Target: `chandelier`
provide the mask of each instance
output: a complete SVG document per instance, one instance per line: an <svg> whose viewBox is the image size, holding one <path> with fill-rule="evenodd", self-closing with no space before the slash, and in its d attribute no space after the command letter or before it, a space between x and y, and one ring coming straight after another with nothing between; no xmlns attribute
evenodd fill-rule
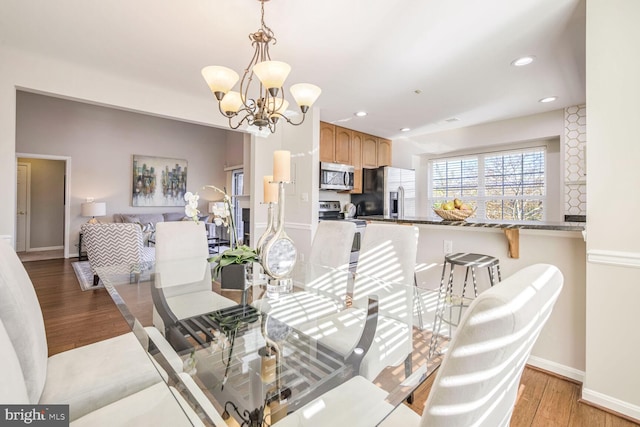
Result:
<svg viewBox="0 0 640 427"><path fill-rule="evenodd" d="M202 74L214 96L216 97L221 114L228 118L230 128L236 129L243 124L257 127L261 130L267 127L272 134L276 129L276 123L283 118L287 123L297 126L304 121L306 113L320 95L321 89L313 84L303 83L292 85L290 91L302 113L302 119L296 123L284 114L290 104L284 99L283 85L292 68L287 63L271 60L269 52L269 45L277 42L273 32L264 22L264 3L270 0L259 0L261 4L261 26L259 30L248 35L255 50L253 56L240 81L239 91L231 90L238 81L240 76L234 71L224 66L208 66L202 69ZM259 88L256 96L250 90L254 75L259 79ZM235 118L236 124L232 124Z"/></svg>

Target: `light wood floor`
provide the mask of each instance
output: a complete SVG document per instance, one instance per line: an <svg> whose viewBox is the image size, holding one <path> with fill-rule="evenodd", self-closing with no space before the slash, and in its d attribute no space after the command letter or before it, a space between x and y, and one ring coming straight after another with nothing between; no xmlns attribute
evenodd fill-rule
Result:
<svg viewBox="0 0 640 427"><path fill-rule="evenodd" d="M128 327L105 289L99 289L82 292L71 265L71 260L55 259L42 261L32 261L24 263L33 283L41 305L45 324L50 355L128 332ZM511 426L561 426L628 427L640 425L580 402L580 385L528 367L524 371L522 379L524 390L514 410ZM411 406L416 412L421 413L431 385L429 380L418 389L415 395L415 403Z"/></svg>

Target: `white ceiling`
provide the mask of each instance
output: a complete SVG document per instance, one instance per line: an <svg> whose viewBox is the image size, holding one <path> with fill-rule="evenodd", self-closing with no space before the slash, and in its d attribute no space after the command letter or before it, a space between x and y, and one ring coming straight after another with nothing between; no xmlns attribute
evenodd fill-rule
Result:
<svg viewBox="0 0 640 427"><path fill-rule="evenodd" d="M286 85L304 81L316 84L324 90L317 103L323 120L379 136L397 139L403 126L413 129L401 136L417 143L428 133L548 111L585 102L585 0L272 0L265 4L265 20L279 41L271 49L272 59L290 63L293 68ZM163 86L195 96L210 99L212 109L218 110L199 71L206 65L225 65L242 73L252 54L248 34L259 29L260 3L256 0L2 0L0 7L0 44L37 52ZM516 57L535 54L535 63L518 68L509 65ZM543 105L537 100L550 95L558 96L558 101ZM353 117L359 109L370 113L364 118ZM454 116L460 120L452 123L444 121Z"/></svg>

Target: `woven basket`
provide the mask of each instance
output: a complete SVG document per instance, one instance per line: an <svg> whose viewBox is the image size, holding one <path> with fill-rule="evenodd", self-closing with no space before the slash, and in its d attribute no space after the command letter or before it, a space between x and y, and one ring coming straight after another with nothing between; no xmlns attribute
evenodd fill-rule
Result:
<svg viewBox="0 0 640 427"><path fill-rule="evenodd" d="M463 221L471 216L475 213L475 209L473 210L461 210L457 209L449 210L437 209L433 208L434 212L443 219L449 221Z"/></svg>

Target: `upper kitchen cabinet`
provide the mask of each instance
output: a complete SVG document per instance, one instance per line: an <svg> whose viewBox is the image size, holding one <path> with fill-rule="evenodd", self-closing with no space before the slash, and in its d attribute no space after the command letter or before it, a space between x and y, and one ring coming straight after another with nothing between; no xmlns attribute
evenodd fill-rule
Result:
<svg viewBox="0 0 640 427"><path fill-rule="evenodd" d="M335 126L335 147L334 151L335 155L335 162L343 164L353 165L351 145L352 145L352 130Z"/></svg>
<svg viewBox="0 0 640 427"><path fill-rule="evenodd" d="M370 135L364 134L362 144L362 168L374 168L378 167L378 138Z"/></svg>
<svg viewBox="0 0 640 427"><path fill-rule="evenodd" d="M324 122L320 122L320 161L335 163L346 164L354 166L354 188L351 193L362 194L362 168L374 168L391 165L391 157L392 141L363 133Z"/></svg>
<svg viewBox="0 0 640 427"><path fill-rule="evenodd" d="M391 147L392 141L387 139L378 138L377 149L377 166L391 166L392 156L392 151Z"/></svg>
<svg viewBox="0 0 640 427"><path fill-rule="evenodd" d="M320 126L319 157L321 162L334 162L335 156L335 139L336 127L330 123L320 122Z"/></svg>
<svg viewBox="0 0 640 427"><path fill-rule="evenodd" d="M352 153L351 144L352 130L336 126L329 123L320 122L320 161L352 165Z"/></svg>
<svg viewBox="0 0 640 427"><path fill-rule="evenodd" d="M362 179L363 175L362 168L362 148L363 134L355 131L352 132L351 147L351 152L352 164L354 167L354 187L351 193L359 194L362 193L362 186L363 184Z"/></svg>

